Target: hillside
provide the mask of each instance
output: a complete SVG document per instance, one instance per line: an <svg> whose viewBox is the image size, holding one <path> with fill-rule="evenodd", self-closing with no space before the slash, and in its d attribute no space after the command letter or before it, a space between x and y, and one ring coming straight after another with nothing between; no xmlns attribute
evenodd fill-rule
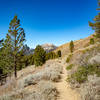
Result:
<svg viewBox="0 0 100 100"><path fill-rule="evenodd" d="M75 51L79 49L81 49L88 46L90 41L90 37L91 38L94 36L92 35L86 38L74 41L75 48L74 49ZM69 53L70 53L69 47L69 43L66 43L58 47L55 51L56 52L59 50L61 50L63 56L68 54Z"/></svg>
<svg viewBox="0 0 100 100"><path fill-rule="evenodd" d="M90 44L90 39L92 36L83 39L75 41L74 40L75 48L73 53L70 53L69 48L69 43L63 45L57 48L55 51L61 50L63 55L62 57L46 61L46 62L43 66L35 67L35 65L29 66L19 71L18 72L18 76L16 81L12 76L9 82L9 79L6 84L0 87L0 100L100 100L100 93L99 95L100 89L100 43L96 41L95 42L94 44Z"/></svg>
<svg viewBox="0 0 100 100"><path fill-rule="evenodd" d="M100 100L100 0L84 0L1 0L0 4L1 10L0 12L2 16L0 16L0 46L0 100ZM61 44L62 41L67 41L69 43ZM87 37L82 38L82 36L87 36ZM94 31L93 35L91 32ZM98 12L96 13L94 9ZM86 35L92 34L90 36ZM17 14L13 14L17 12ZM78 40L74 39L77 38ZM60 45L61 46L55 46ZM97 8L96 6L97 3Z"/></svg>
<svg viewBox="0 0 100 100"><path fill-rule="evenodd" d="M4 91L5 94L0 100L56 100L56 99L60 100L64 100L64 97L65 98L67 98L69 100L73 100L74 97L71 97L73 92L74 94L75 92L76 99L74 100L78 100L78 96L77 92L73 91L68 85L66 88L66 90L64 87L62 88L62 86L60 87L59 87L59 83L63 85L65 86L66 84L65 77L66 79L66 72L64 72L62 68L64 68L63 65L63 61L59 60L50 60L52 61L47 61L45 65L40 68L35 68L34 70L34 66L31 66L24 69L18 72L19 76L18 75L17 81L14 81L13 79L12 85L14 86L9 86L12 84L5 84L8 85L5 90L6 91L0 90L2 91L1 95ZM66 97L65 97L64 96L65 95L60 94L61 91L58 88L65 89L65 91L69 92L68 93ZM14 87L9 89L11 90L7 91L8 89L7 90L8 87ZM60 98L60 96L63 96L63 98L63 99L61 99ZM16 85L15 87L15 83L17 83ZM3 88L2 86L1 90ZM21 96L24 95L24 97ZM62 80L59 79L61 78ZM62 83L64 82L65 84ZM61 80L61 83L60 82ZM16 89L13 89L14 88ZM59 92L59 95L58 93Z"/></svg>

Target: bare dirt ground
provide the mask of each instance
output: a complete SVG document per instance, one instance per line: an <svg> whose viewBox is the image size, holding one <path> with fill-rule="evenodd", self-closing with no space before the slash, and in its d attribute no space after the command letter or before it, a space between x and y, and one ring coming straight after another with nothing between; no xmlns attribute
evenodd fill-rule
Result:
<svg viewBox="0 0 100 100"><path fill-rule="evenodd" d="M59 95L57 100L81 100L80 97L79 93L76 91L72 89L71 89L69 84L66 80L68 75L67 74L66 67L66 63L65 65L63 60L62 62L61 60L63 68L63 72L61 76L61 81L56 83L55 84L56 87L59 93Z"/></svg>

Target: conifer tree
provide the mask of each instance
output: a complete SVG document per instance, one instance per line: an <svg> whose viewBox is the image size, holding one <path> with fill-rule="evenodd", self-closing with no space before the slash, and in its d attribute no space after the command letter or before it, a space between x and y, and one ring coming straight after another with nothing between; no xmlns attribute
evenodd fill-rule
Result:
<svg viewBox="0 0 100 100"><path fill-rule="evenodd" d="M3 67L1 66L2 62L1 63L2 59L2 42L4 41L0 40L0 74L3 74Z"/></svg>
<svg viewBox="0 0 100 100"><path fill-rule="evenodd" d="M69 49L70 47L70 52L72 53L74 49L74 44L72 40L70 43Z"/></svg>
<svg viewBox="0 0 100 100"><path fill-rule="evenodd" d="M93 35L97 38L100 38L100 0L98 0L98 9L97 9L99 12L97 16L94 16L96 17L92 20L95 22L89 22L89 26L91 26L94 31L95 29L95 35Z"/></svg>
<svg viewBox="0 0 100 100"><path fill-rule="evenodd" d="M4 41L2 40L4 39L0 40L0 44Z"/></svg>
<svg viewBox="0 0 100 100"><path fill-rule="evenodd" d="M61 57L61 50L58 50L57 53L58 57Z"/></svg>
<svg viewBox="0 0 100 100"><path fill-rule="evenodd" d="M3 71L3 73L7 73L12 72L13 60L12 54L12 50L11 39L9 35L7 33L6 38L3 42L2 44L2 48L0 50L0 66Z"/></svg>
<svg viewBox="0 0 100 100"><path fill-rule="evenodd" d="M45 60L46 53L43 48L39 45L35 48L34 55L34 63L36 66L40 66L44 64L46 59Z"/></svg>
<svg viewBox="0 0 100 100"><path fill-rule="evenodd" d="M1 39L0 42L0 48L2 45L3 39Z"/></svg>
<svg viewBox="0 0 100 100"><path fill-rule="evenodd" d="M11 43L13 52L14 62L15 78L16 76L17 78L17 55L23 46L23 42L25 41L25 34L24 29L20 27L20 21L17 16L14 16L14 17L11 21L9 25L9 28L8 33L11 38Z"/></svg>

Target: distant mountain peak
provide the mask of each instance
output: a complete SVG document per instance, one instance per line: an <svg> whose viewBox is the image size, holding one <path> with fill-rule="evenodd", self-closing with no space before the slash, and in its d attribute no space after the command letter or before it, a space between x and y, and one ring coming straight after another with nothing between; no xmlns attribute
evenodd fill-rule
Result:
<svg viewBox="0 0 100 100"><path fill-rule="evenodd" d="M47 52L49 52L54 50L58 47L53 44L49 43L44 43L46 44L41 45L43 49Z"/></svg>

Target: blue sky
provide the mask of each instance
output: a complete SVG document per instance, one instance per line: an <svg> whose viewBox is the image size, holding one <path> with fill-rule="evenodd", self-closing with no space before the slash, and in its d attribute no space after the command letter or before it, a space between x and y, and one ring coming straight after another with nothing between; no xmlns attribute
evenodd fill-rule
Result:
<svg viewBox="0 0 100 100"><path fill-rule="evenodd" d="M48 43L52 43L58 46L67 42L71 40L75 40L83 38L88 36L93 33L92 29L88 26L88 21L92 21L92 20L97 13L96 11L97 5L97 0L0 0L0 33L1 37L0 38L3 37L3 39L8 31L9 23L16 13L21 21L21 24L25 31L26 35L26 42L31 48L35 48L36 45L41 44Z"/></svg>

